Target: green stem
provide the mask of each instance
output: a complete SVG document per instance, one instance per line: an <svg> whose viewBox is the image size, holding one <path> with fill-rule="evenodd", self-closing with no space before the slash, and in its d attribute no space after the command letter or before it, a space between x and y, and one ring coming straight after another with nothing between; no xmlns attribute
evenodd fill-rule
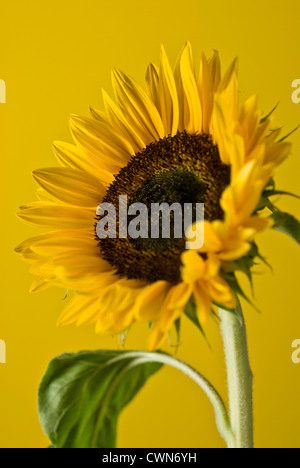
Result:
<svg viewBox="0 0 300 468"><path fill-rule="evenodd" d="M200 373L184 362L177 359L167 354L160 352L151 352L151 353L140 351L130 353L137 358L134 365L141 364L145 362L159 362L179 370L193 380L206 394L214 407L217 427L221 435L224 439L228 446L232 446L234 442L233 440L233 436L227 411L222 399L218 393L208 380L203 377Z"/></svg>
<svg viewBox="0 0 300 468"><path fill-rule="evenodd" d="M221 329L223 338L227 369L230 417L231 426L234 437L232 443L228 448L253 448L253 418L252 395L252 384L253 378L249 363L247 345L246 328L239 299L235 313L220 308L219 310L221 321Z"/></svg>

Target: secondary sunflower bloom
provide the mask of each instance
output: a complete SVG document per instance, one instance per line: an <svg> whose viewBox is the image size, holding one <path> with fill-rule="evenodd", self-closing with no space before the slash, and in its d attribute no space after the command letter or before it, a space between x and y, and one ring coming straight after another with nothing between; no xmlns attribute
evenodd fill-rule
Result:
<svg viewBox="0 0 300 468"><path fill-rule="evenodd" d="M94 323L97 332L105 334L119 333L131 326L135 320L152 322L148 346L153 351L161 346L174 322L180 317L191 299L196 304L199 323L203 324L211 314L213 304L220 304L230 309L234 308L236 303L233 284L234 274L239 259L252 259L256 255L254 239L257 233L271 227L271 221L258 214L263 192L271 179L275 168L286 158L290 150L289 142L277 141L278 131L270 131L271 117L262 119L257 107L257 97L253 96L240 107L238 102L237 59L233 62L223 76L217 51L208 59L202 53L199 75L195 74L191 48L188 42L179 57L173 73L163 46L159 66L149 65L146 75L146 91L127 75L117 69L112 72L112 79L116 103L103 91L105 113L91 108L91 118L72 116L70 125L75 144L54 143L54 151L62 167L41 169L32 173L38 184L38 202L21 207L19 217L30 224L52 230L24 242L16 249L31 265L31 272L37 276L30 290L37 291L55 285L74 290L75 294L58 321L62 324ZM113 204L118 212L118 195L126 195L129 203L140 202L148 206L152 203L204 203L204 244L199 251L185 249L185 239L97 238L95 230L97 206L104 202ZM194 237L191 229L187 237Z"/></svg>

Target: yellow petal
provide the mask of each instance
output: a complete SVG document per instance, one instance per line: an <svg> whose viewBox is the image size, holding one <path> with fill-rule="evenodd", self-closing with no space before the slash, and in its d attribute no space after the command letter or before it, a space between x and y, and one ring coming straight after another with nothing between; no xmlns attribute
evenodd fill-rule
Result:
<svg viewBox="0 0 300 468"><path fill-rule="evenodd" d="M66 252L71 251L75 262L77 261L75 258L77 254L80 255L93 255L98 259L99 249L97 243L94 239L92 239L81 237L65 237L64 238L62 234L60 237L55 237L41 238L32 243L30 247L32 251L36 253L39 256L52 257L58 254L63 254Z"/></svg>
<svg viewBox="0 0 300 468"><path fill-rule="evenodd" d="M123 135L129 142L134 152L139 152L147 145L142 139L139 134L134 131L134 130L127 121L118 107L103 89L102 93L103 95L103 100L108 117L113 127ZM93 115L97 115L95 110L93 110Z"/></svg>
<svg viewBox="0 0 300 468"><path fill-rule="evenodd" d="M96 332L103 334L118 334L124 331L131 326L134 321L133 311L133 307L131 306L121 310L118 309L111 313L102 315L98 320L96 327Z"/></svg>
<svg viewBox="0 0 300 468"><path fill-rule="evenodd" d="M232 113L232 109L228 105L223 97L217 94L215 98L214 106L212 116L212 129L211 129L215 143L218 144L221 160L226 164L233 164L234 166L239 168L243 166L245 159L245 153L244 142L241 136L235 133L235 125L236 123Z"/></svg>
<svg viewBox="0 0 300 468"><path fill-rule="evenodd" d="M185 283L192 283L198 279L203 277L205 272L205 263L201 256L199 255L197 251L193 250L185 250L181 256L181 260L183 265L181 268L181 277Z"/></svg>
<svg viewBox="0 0 300 468"><path fill-rule="evenodd" d="M205 290L206 292L211 298L214 302L218 303L230 308L234 308L236 305L236 299L231 289L227 283L220 277L216 277L207 282L206 281Z"/></svg>
<svg viewBox="0 0 300 468"><path fill-rule="evenodd" d="M99 302L97 299L97 297L83 294L77 294L71 301L70 300L64 310L59 317L57 321L57 325L69 325L75 323L79 324L90 323L92 316L98 313L99 309Z"/></svg>
<svg viewBox="0 0 300 468"><path fill-rule="evenodd" d="M245 164L235 177L230 186L225 189L220 200L220 204L226 214L226 217L233 219L235 224L238 225L247 219L253 212L257 206L261 196L262 191L265 185L266 181L260 178L260 167L256 161L250 161L249 163Z"/></svg>
<svg viewBox="0 0 300 468"><path fill-rule="evenodd" d="M165 130L166 135L171 134L172 136L176 134L178 129L179 117L179 109L176 86L173 73L168 60L164 47L162 45L161 50L158 93L159 93L159 107L162 120Z"/></svg>
<svg viewBox="0 0 300 468"><path fill-rule="evenodd" d="M47 282L47 278L39 277L37 277L33 282L31 285L29 292L32 293L39 292L48 289L53 286L48 280Z"/></svg>
<svg viewBox="0 0 300 468"><path fill-rule="evenodd" d="M187 130L189 132L201 132L202 128L202 113L199 95L195 75L192 53L190 44L187 43L178 59L174 73L177 90L179 105L179 131Z"/></svg>
<svg viewBox="0 0 300 468"><path fill-rule="evenodd" d="M230 261L235 260L242 257L248 253L251 247L251 243L244 241L240 240L233 243L229 243L225 245L223 250L219 253L219 258L224 261Z"/></svg>
<svg viewBox="0 0 300 468"><path fill-rule="evenodd" d="M149 96L157 108L159 108L159 93L158 89L159 85L159 69L156 64L150 63L148 67L147 67L145 79L148 93Z"/></svg>
<svg viewBox="0 0 300 468"><path fill-rule="evenodd" d="M211 313L212 306L212 302L210 298L202 287L202 283L200 282L196 282L194 286L193 293L196 306L197 314L200 324L205 324L207 321Z"/></svg>
<svg viewBox="0 0 300 468"><path fill-rule="evenodd" d="M159 327L157 325L153 325L147 339L147 347L149 351L156 351L156 350L161 348L165 341L167 337L168 333L168 331L161 331Z"/></svg>
<svg viewBox="0 0 300 468"><path fill-rule="evenodd" d="M190 297L192 292L192 288L190 285L183 283L179 283L171 288L170 293L170 295L166 298L166 302L168 309L173 310L180 309L184 309ZM165 323L163 318L162 316L161 325L164 326L163 324Z"/></svg>
<svg viewBox="0 0 300 468"><path fill-rule="evenodd" d="M258 216L254 216L250 218L248 218L250 219L243 223L243 227L248 228L253 228L256 232L260 232L273 226L274 222L273 220L269 218L265 218Z"/></svg>
<svg viewBox="0 0 300 468"><path fill-rule="evenodd" d="M65 204L59 200L51 194L42 188L40 187L38 187L36 191L36 194L39 201L49 203L49 202L52 203L57 204L57 203L61 204Z"/></svg>
<svg viewBox="0 0 300 468"><path fill-rule="evenodd" d="M291 151L291 143L287 142L278 142L271 146L267 146L265 158L265 163L271 163L274 167L280 164L287 158Z"/></svg>
<svg viewBox="0 0 300 468"><path fill-rule="evenodd" d="M53 149L56 156L61 165L72 169L76 169L85 171L95 176L95 175L101 180L104 185L108 186L112 182L113 178L112 174L108 171L104 169L103 163L97 165L94 157L93 160L89 159L88 155L83 152L80 147L67 143L57 141L53 143Z"/></svg>
<svg viewBox="0 0 300 468"><path fill-rule="evenodd" d="M159 315L167 294L170 288L170 284L165 281L158 281L144 288L138 298L134 306L135 316L137 320L143 320L151 322L156 319Z"/></svg>
<svg viewBox="0 0 300 468"><path fill-rule="evenodd" d="M214 50L212 55L208 60L208 65L211 81L211 88L214 93L217 89L219 85L221 78L221 67L220 62L219 55L218 51Z"/></svg>
<svg viewBox="0 0 300 468"><path fill-rule="evenodd" d="M218 87L218 93L220 93L224 91L229 86L233 79L237 77L238 71L238 67L239 63L238 62L238 58L235 58L226 71Z"/></svg>
<svg viewBox="0 0 300 468"><path fill-rule="evenodd" d="M17 215L21 219L29 224L40 227L54 229L90 229L94 224L95 215L93 210L89 211L89 210L77 207L57 205L40 202L35 202L21 207Z"/></svg>
<svg viewBox="0 0 300 468"><path fill-rule="evenodd" d="M47 274L47 276L51 276L56 282L66 288L82 292L87 292L91 293L97 291L102 288L113 287L117 281L117 277L113 271L109 271L99 272L100 267L90 262L90 265L86 263L82 265L75 265L72 272L72 265L70 264L67 266L63 265L59 265L59 261L56 261L57 265L47 264L46 265L44 260L42 264L34 264L31 268L31 272L34 274Z"/></svg>
<svg viewBox="0 0 300 468"><path fill-rule="evenodd" d="M207 252L219 252L222 247L222 243L218 235L218 228L220 224L216 221L212 223L207 221L204 221L204 244L200 251Z"/></svg>
<svg viewBox="0 0 300 468"><path fill-rule="evenodd" d="M235 121L238 119L238 85L237 76L234 74L228 86L221 92L219 90L219 94L227 105L229 114L231 118Z"/></svg>
<svg viewBox="0 0 300 468"><path fill-rule="evenodd" d="M46 168L34 171L32 175L42 188L48 192L55 198L61 202L73 205L80 206L91 207L95 208L98 206L106 192L106 187L103 186L99 179L85 172L68 168Z"/></svg>
<svg viewBox="0 0 300 468"><path fill-rule="evenodd" d="M209 133L209 127L211 116L212 109L213 105L213 92L212 85L213 87L212 79L210 73L210 69L206 58L204 53L202 53L200 64L200 68L197 85L200 98L201 105L202 111L202 131L205 133Z"/></svg>
<svg viewBox="0 0 300 468"><path fill-rule="evenodd" d="M108 122L105 124L94 119L85 118L73 115L70 119L70 126L73 137L76 142L80 146L82 150L95 164L99 163L99 159L112 166L112 167L119 168L126 164L133 153L133 149L125 138L115 132Z"/></svg>
<svg viewBox="0 0 300 468"><path fill-rule="evenodd" d="M21 254L25 250L36 244L49 240L63 238L61 239L68 238L79 238L77 239L85 238L90 240L94 240L94 229L90 230L70 230L53 232L49 232L32 237L24 241L18 246L15 248L15 252Z"/></svg>
<svg viewBox="0 0 300 468"><path fill-rule="evenodd" d="M113 86L122 113L133 129L142 139L147 144L153 141L155 141L164 136L164 128L159 113L154 104L144 91L134 80L124 73L115 69L112 76Z"/></svg>

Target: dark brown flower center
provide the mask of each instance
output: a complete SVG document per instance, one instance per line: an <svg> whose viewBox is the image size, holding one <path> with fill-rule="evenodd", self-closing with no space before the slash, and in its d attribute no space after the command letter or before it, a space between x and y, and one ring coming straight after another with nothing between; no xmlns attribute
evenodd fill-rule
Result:
<svg viewBox="0 0 300 468"><path fill-rule="evenodd" d="M116 208L117 234L119 226L119 195L126 195L128 206L134 203L142 203L147 207L149 215L148 221L149 231L149 237L125 238L108 238L98 240L102 255L116 270L118 275L130 279L140 279L150 283L160 280L166 280L175 284L180 281L181 254L185 249L185 237L174 238L174 213L171 211L171 226L169 238L162 238L161 233L161 226L159 226L159 238L152 238L150 230L151 220L151 207L153 203L159 204L166 203L170 206L174 203L183 207L187 203L193 205L193 218L195 219L195 208L197 203L204 203L204 218L210 221L223 218L223 214L220 204L220 198L223 191L230 182L230 168L221 162L217 146L213 144L212 136L204 134L190 134L184 131L164 138L150 144L141 152L132 157L128 165L121 169L114 181L109 187L102 203L110 203ZM132 216L128 216L128 224L132 220Z"/></svg>

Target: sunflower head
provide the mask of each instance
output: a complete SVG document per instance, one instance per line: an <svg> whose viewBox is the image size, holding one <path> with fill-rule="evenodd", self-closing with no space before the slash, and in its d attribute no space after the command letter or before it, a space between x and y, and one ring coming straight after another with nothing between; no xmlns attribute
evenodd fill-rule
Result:
<svg viewBox="0 0 300 468"><path fill-rule="evenodd" d="M193 304L195 317L201 325L207 320L215 303L232 310L236 305L235 293L238 288L234 271L242 268L249 277L255 258L260 256L255 243L256 234L273 225L275 209L269 198L275 191L272 181L274 170L290 153L290 144L279 138L279 131L270 131L272 115L262 118L257 106L257 96L252 96L241 106L238 101L238 63L235 59L223 75L217 51L208 59L202 53L199 72L195 72L191 47L188 42L181 52L173 71L162 46L159 66L150 64L146 73L146 91L125 73L114 69L112 76L115 102L103 91L105 112L91 109L91 118L72 116L70 125L75 144L55 143L54 151L61 166L35 171L33 175L38 184L38 201L22 207L18 216L28 223L47 229L46 233L23 242L16 250L31 263L31 271L37 278L32 285L32 292L56 285L75 291L59 321L65 324L95 323L97 333L120 333L137 320L152 322L148 345L151 350L161 346L174 322ZM175 210L170 210L170 235L163 235L159 216L154 223L150 209L154 206L159 209L165 204L179 208L191 206L191 221L189 226L184 226L184 219L175 219ZM135 214L127 210L125 226L119 219L125 208L119 200L126 200L127 207L142 204L148 211L139 227L141 233L133 237L126 234ZM98 237L96 226L103 218L96 208L104 204L112 206L115 214L114 236ZM197 229L204 229L204 244L196 249L187 249L186 239L192 239ZM199 220L194 207L204 203L204 219ZM273 213L272 217L261 216L267 206ZM175 235L179 223L186 237Z"/></svg>
<svg viewBox="0 0 300 468"><path fill-rule="evenodd" d="M103 202L113 204L118 219L123 208L119 201L120 194L126 194L128 204L143 203L148 210L149 216L147 220L148 229L147 236L134 238L128 237L120 239L120 230L118 225L116 237L107 237L100 240L99 245L103 258L116 268L118 275L130 279L145 280L148 284L160 280L165 280L177 285L181 280L180 271L181 261L180 257L185 248L185 241L183 237L175 238L174 214L171 220L172 227L167 237L163 237L160 226L158 237L153 235L154 223L151 211L152 204L178 204L182 207L186 204L190 204L195 208L197 203L203 203L205 207L205 217L211 221L215 219L223 219L223 213L220 203L221 194L230 181L230 168L220 160L217 147L213 142L211 136L205 134L178 132L173 136L167 136L147 145L143 151L133 156L126 166L122 168L106 192Z"/></svg>

